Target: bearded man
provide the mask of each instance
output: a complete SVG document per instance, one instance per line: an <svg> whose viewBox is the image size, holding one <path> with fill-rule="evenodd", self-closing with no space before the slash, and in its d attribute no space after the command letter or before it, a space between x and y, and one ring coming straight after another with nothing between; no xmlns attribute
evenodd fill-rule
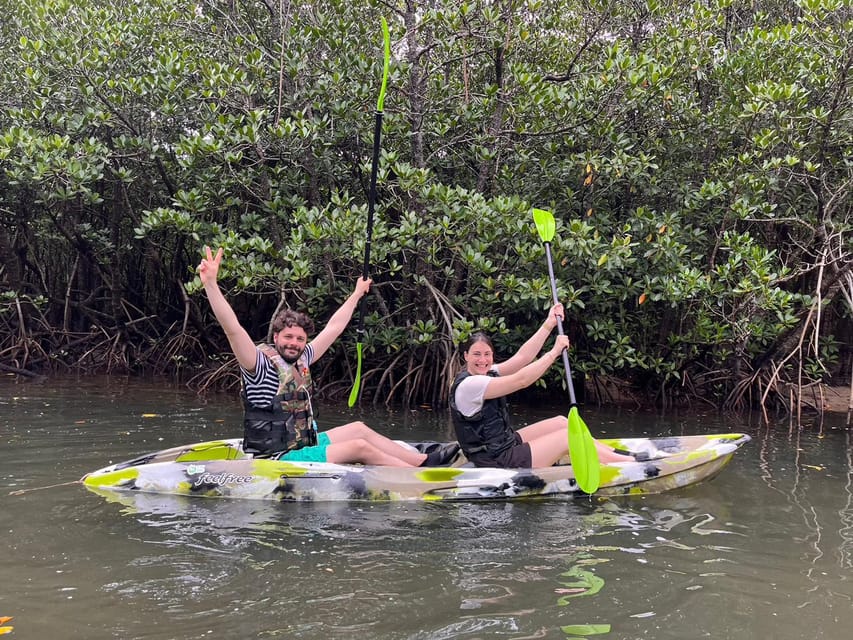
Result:
<svg viewBox="0 0 853 640"><path fill-rule="evenodd" d="M241 369L244 410L244 450L257 456L294 461L353 463L406 467L427 466L434 462L429 455L402 446L371 429L363 421L351 422L318 433L312 407L310 365L323 356L348 325L360 299L368 292L372 280L359 278L354 290L319 333L309 341L309 334L313 333L313 324L307 314L285 309L273 321L273 344L256 344L241 325L218 285L217 279L223 251L220 247L214 256L209 247L205 247L205 255L198 267L198 272L212 310L224 332Z"/></svg>

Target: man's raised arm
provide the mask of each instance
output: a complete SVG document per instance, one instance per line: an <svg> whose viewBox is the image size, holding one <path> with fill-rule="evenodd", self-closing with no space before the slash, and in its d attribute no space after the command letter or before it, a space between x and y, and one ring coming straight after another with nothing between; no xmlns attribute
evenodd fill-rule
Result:
<svg viewBox="0 0 853 640"><path fill-rule="evenodd" d="M329 348L345 329L349 323L360 299L368 292L372 280L360 278L357 282L354 290L343 304L332 316L324 328L311 342L314 360L319 359Z"/></svg>
<svg viewBox="0 0 853 640"><path fill-rule="evenodd" d="M222 247L213 256L210 247L205 247L206 257L202 259L198 267L199 275L212 310L227 338L232 350L240 365L248 371L255 371L257 354L255 345L251 338L239 322L232 308L225 298L217 282L218 272L223 253Z"/></svg>

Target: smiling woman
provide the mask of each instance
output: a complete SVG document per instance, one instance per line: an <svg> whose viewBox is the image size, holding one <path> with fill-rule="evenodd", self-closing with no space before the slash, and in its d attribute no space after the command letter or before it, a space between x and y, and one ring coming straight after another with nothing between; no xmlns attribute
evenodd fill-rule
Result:
<svg viewBox="0 0 853 640"><path fill-rule="evenodd" d="M509 394L529 386L538 380L569 346L569 339L563 335L557 336L553 348L536 358L563 313L563 306L558 303L551 308L545 321L511 358L498 364L494 363L494 349L491 339L484 333L474 333L462 349L465 367L457 376L451 388L451 409L457 438L468 459L477 466L510 468L549 467L569 452L565 416L558 416L540 421L516 431L511 428L506 398ZM617 453L602 443L595 443L600 459L605 462L634 461L631 457Z"/></svg>

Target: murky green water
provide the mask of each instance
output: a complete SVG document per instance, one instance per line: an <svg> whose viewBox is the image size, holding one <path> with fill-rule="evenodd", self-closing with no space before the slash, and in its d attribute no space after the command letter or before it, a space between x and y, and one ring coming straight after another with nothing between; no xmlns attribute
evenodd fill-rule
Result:
<svg viewBox="0 0 853 640"><path fill-rule="evenodd" d="M604 412L585 407L581 414L596 434L658 435L742 431L754 437L710 483L662 495L596 503L558 499L504 503L410 504L273 504L135 495L121 502L95 495L78 484L12 495L8 492L75 480L90 470L155 449L212 438L239 435L239 409L230 397L200 403L188 392L137 383L63 382L56 386L0 384L0 616L13 616L11 639L103 640L107 639L298 638L323 639L577 638L598 630L604 640L723 638L849 638L853 622L853 434L843 428L843 416L809 431L789 430L787 423L770 428L731 418L672 418ZM444 439L450 434L446 417L429 414L368 414L368 422L395 437ZM355 416L326 407L320 421L330 426Z"/></svg>

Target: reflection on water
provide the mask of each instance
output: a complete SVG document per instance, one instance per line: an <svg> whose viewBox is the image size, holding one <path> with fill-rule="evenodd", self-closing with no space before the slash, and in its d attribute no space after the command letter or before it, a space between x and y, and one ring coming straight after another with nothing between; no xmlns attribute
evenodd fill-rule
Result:
<svg viewBox="0 0 853 640"><path fill-rule="evenodd" d="M609 640L641 638L847 638L852 621L853 479L850 432L826 424L823 433L764 427L715 418L665 418L584 411L586 423L610 436L745 431L754 438L712 482L668 494L597 502L556 499L504 503L278 504L133 494L96 494L78 485L9 496L8 492L76 479L90 470L155 449L235 434L239 412L232 399L202 405L183 391L127 385L117 387L9 386L0 395L0 510L3 533L0 569L0 616L14 616L12 638L112 639L279 638L353 638L572 638L594 633ZM368 421L399 437L443 437L448 424L442 415L371 414ZM354 417L327 409L323 418L330 424Z"/></svg>
<svg viewBox="0 0 853 640"><path fill-rule="evenodd" d="M843 505L839 510L839 519L842 524L839 534L842 539L839 549L839 560L842 568L853 569L853 444L851 440L851 433L848 429L845 440L846 474L844 476L845 499Z"/></svg>

